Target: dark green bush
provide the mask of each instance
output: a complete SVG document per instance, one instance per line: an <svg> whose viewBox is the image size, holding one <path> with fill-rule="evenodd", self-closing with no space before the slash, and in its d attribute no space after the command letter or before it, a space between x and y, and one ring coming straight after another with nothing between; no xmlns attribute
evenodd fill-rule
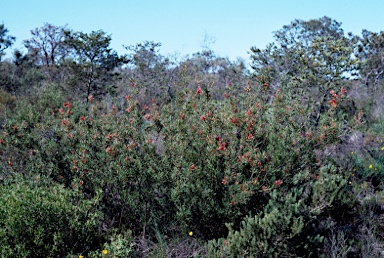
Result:
<svg viewBox="0 0 384 258"><path fill-rule="evenodd" d="M50 187L35 187L25 183L16 183L14 184L1 186L0 196L0 242L2 247L0 252L2 257L57 257L65 255L72 252L84 252L96 246L100 238L100 225L104 215L97 210L100 203L101 195L99 195L92 199L86 200L82 199L78 192L66 189L59 185L53 185Z"/></svg>

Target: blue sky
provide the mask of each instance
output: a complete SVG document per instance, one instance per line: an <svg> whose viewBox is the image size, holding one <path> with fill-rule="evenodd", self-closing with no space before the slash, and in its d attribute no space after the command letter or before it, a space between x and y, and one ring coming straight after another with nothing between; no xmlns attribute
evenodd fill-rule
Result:
<svg viewBox="0 0 384 258"><path fill-rule="evenodd" d="M251 46L263 48L269 43L273 41L273 31L278 30L296 18L306 20L328 16L342 23L344 31L359 34L362 29L378 32L384 30L384 0L263 0L155 0L93 0L2 0L0 12L0 23L4 23L10 35L16 36L17 40L13 47L25 51L22 41L31 37L30 30L42 26L47 22L57 26L66 25L76 31L89 32L99 30L103 30L112 36L112 46L120 55L127 52L121 45L133 45L146 40L163 43L160 49L162 54L178 54L183 56L201 51L205 37L213 50L221 56L227 56L232 60L241 57L245 59L249 58L248 52Z"/></svg>

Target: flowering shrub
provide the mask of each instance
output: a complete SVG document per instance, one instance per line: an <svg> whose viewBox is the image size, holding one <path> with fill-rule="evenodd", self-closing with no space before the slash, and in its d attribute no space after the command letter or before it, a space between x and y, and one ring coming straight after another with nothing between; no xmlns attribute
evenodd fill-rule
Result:
<svg viewBox="0 0 384 258"><path fill-rule="evenodd" d="M341 141L340 135L347 134L352 127L345 120L340 110L346 93L344 88L336 89L329 94L316 125L298 100L294 101L288 91L278 90L271 95L266 81L261 84L249 81L243 85L227 85L221 101L210 96L210 85L196 85L196 89L180 88L176 98L168 103L157 103L154 98L151 105L139 102L140 84L134 85L129 94L108 103L98 102L89 95L87 105L80 102L71 102L46 91L41 101L33 105L20 103L14 115L5 121L0 138L0 171L3 181L11 184L16 180L36 181L38 191L59 184L63 192L74 193L83 203L98 202L94 207L99 219L86 218L96 227L90 237L101 234L100 243L106 243L112 232L130 230L133 236L142 235L159 239L158 235L179 236L193 232L193 237L212 240L206 250L213 256L230 255L234 256L255 253L262 255L282 255L311 253L315 255L332 223L349 223L354 211L350 208L355 205L348 182L350 174L328 157L327 150ZM130 253L132 248L120 249L119 243L126 240L117 236L116 241L105 245L106 249ZM101 250L99 246L89 243L89 250ZM337 209L347 209L345 213L339 214Z"/></svg>

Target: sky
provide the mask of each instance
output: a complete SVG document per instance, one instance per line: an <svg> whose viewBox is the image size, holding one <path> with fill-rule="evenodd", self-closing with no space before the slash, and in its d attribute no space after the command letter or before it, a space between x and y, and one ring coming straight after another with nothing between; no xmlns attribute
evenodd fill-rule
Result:
<svg viewBox="0 0 384 258"><path fill-rule="evenodd" d="M60 27L65 25L72 30L87 33L99 30L104 31L112 37L111 47L120 54L124 54L128 52L122 45L129 46L145 41L161 42L160 53L164 55L176 55L180 57L184 57L202 50L205 45L213 50L217 55L235 60L239 57L245 60L249 60L249 51L252 45L262 49L269 43L273 42L273 33L296 19L306 20L319 18L327 16L341 23L344 31L359 35L363 29L376 32L384 31L384 0L249 0L97 0L0 0L0 21L9 30L8 34L16 37L16 42L7 53L8 58L15 48L26 52L22 41L31 37L30 31L35 28L42 27L46 22Z"/></svg>

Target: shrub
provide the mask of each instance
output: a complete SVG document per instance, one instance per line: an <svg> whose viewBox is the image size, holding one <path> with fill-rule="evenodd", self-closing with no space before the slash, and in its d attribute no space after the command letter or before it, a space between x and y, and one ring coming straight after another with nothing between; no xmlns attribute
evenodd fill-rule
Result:
<svg viewBox="0 0 384 258"><path fill-rule="evenodd" d="M25 183L19 183L17 184L7 185L1 186L0 211L0 240L2 248L0 252L2 257L53 257L62 256L70 252L78 252L94 247L99 240L100 234L99 229L103 215L96 209L99 204L100 195L90 200L79 199L79 193L68 190L59 185L53 185L50 187L34 187Z"/></svg>

